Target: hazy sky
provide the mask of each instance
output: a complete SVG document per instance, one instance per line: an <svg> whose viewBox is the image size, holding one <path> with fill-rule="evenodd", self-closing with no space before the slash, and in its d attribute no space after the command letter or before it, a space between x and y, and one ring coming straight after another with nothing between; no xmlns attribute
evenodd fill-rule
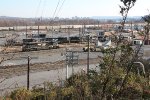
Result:
<svg viewBox="0 0 150 100"><path fill-rule="evenodd" d="M77 16L82 17L101 16L117 16L121 15L119 13L120 9L119 8L120 0L65 0L64 4L61 10L60 11L59 10L63 0L60 0L60 4L58 7L57 11L59 11L59 12L56 12L55 17L70 17ZM59 0L1 0L0 7L0 16L7 16L24 17L53 17L57 4ZM132 9L129 14L131 16L142 16L150 13L148 10L149 9L150 11L150 0L137 0L136 4L135 5Z"/></svg>

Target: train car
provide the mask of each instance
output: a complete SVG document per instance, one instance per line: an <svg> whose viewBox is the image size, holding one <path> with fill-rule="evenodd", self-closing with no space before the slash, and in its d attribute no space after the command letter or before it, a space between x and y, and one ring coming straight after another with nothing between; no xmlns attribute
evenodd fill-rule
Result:
<svg viewBox="0 0 150 100"><path fill-rule="evenodd" d="M79 43L80 41L80 37L70 37L70 42L73 43Z"/></svg>
<svg viewBox="0 0 150 100"><path fill-rule="evenodd" d="M29 42L27 43L22 46L22 50L23 52L26 51L35 51L42 50L55 49L59 48L58 44L54 42L51 42L48 41L44 42Z"/></svg>

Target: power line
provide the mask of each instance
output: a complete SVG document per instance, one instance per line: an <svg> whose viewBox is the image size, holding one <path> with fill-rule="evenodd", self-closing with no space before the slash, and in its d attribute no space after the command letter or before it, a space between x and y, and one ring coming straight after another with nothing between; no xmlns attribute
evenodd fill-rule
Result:
<svg viewBox="0 0 150 100"><path fill-rule="evenodd" d="M50 20L49 25L52 23L55 17L55 15L57 11L58 7L60 3L60 0L58 0L58 2L54 11L52 18L52 20ZM51 19L51 18L50 17L50 19Z"/></svg>
<svg viewBox="0 0 150 100"><path fill-rule="evenodd" d="M52 17L52 20L50 21L50 24L54 19L55 17L55 15L58 16L59 12L60 12L66 0L63 0L62 3L60 2L60 0L58 1L56 8ZM59 7L59 4L61 3L61 6ZM60 8L58 9L58 7ZM58 13L56 14L56 12ZM57 10L59 10L57 11Z"/></svg>
<svg viewBox="0 0 150 100"><path fill-rule="evenodd" d="M58 1L57 5L53 14L53 17L51 18L54 18L57 11L58 7L60 3L60 0L58 0Z"/></svg>
<svg viewBox="0 0 150 100"><path fill-rule="evenodd" d="M43 0L40 0L38 5L37 8L35 15L35 19L36 18L39 11L40 5L41 7L41 1Z"/></svg>
<svg viewBox="0 0 150 100"><path fill-rule="evenodd" d="M43 5L43 7L41 11L41 15L42 17L45 9L46 1L46 0L44 0Z"/></svg>
<svg viewBox="0 0 150 100"><path fill-rule="evenodd" d="M66 0L63 0L63 1L56 15L57 17L62 8Z"/></svg>

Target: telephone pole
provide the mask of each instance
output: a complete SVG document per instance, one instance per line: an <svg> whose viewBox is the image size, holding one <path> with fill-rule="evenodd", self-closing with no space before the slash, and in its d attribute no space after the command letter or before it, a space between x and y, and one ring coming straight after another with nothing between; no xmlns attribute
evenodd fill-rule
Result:
<svg viewBox="0 0 150 100"><path fill-rule="evenodd" d="M87 60L87 74L89 74L89 59L90 47L90 43L89 42L90 38L90 34L88 32L88 47Z"/></svg>
<svg viewBox="0 0 150 100"><path fill-rule="evenodd" d="M30 60L33 59L38 59L38 57L30 57L29 55L26 57L22 57L20 58L27 59L27 90L31 89L30 88Z"/></svg>
<svg viewBox="0 0 150 100"><path fill-rule="evenodd" d="M69 45L70 43L70 27L68 27L68 33Z"/></svg>
<svg viewBox="0 0 150 100"><path fill-rule="evenodd" d="M38 42L39 40L39 24L38 26Z"/></svg>
<svg viewBox="0 0 150 100"><path fill-rule="evenodd" d="M26 25L26 40L27 38L27 23Z"/></svg>
<svg viewBox="0 0 150 100"><path fill-rule="evenodd" d="M131 20L131 30L132 34L131 32L132 36L132 40L133 38L133 24Z"/></svg>
<svg viewBox="0 0 150 100"><path fill-rule="evenodd" d="M30 56L28 56L28 62L27 75L27 90L29 90L29 85L30 81L29 77L30 79L30 74L29 76L30 72Z"/></svg>

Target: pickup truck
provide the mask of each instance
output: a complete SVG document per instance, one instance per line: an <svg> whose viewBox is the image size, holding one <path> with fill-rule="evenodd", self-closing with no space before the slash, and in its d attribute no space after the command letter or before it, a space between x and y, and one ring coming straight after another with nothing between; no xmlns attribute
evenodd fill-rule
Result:
<svg viewBox="0 0 150 100"><path fill-rule="evenodd" d="M90 51L96 51L95 47L93 46L91 46L89 47ZM88 46L84 46L86 47L83 47L83 51L86 52L88 51Z"/></svg>

